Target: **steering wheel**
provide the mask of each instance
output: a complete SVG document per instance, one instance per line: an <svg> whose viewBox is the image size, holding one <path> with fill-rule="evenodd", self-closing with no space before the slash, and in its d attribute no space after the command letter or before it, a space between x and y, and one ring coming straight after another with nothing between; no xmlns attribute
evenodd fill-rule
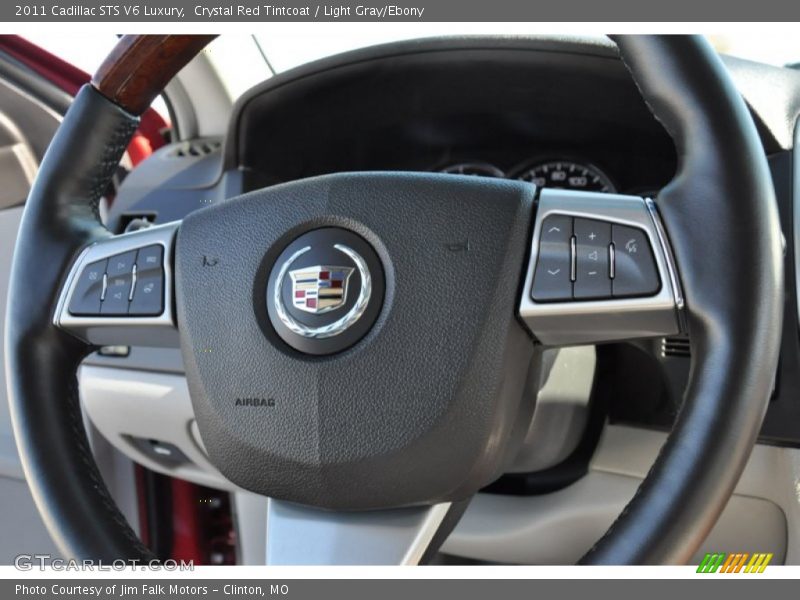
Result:
<svg viewBox="0 0 800 600"><path fill-rule="evenodd" d="M65 556L110 560L149 560L154 558L122 517L98 473L82 424L76 374L82 359L99 344L180 344L199 431L210 459L233 484L269 497L268 563L419 563L430 558L472 495L503 473L525 436L543 347L690 332L693 348L690 380L675 427L638 492L603 538L582 559L583 564L684 564L701 543L726 505L756 440L771 389L779 352L783 293L781 234L772 184L763 149L747 108L712 48L701 37L622 36L614 40L645 101L673 139L680 159L677 175L656 199L535 188L527 183L424 173L353 173L322 176L261 189L196 211L181 221L114 237L102 224L97 207L142 113L171 78L210 40L204 36L129 36L122 39L91 82L79 92L48 150L24 210L13 262L6 328L6 369L14 430L26 478L45 523Z"/></svg>

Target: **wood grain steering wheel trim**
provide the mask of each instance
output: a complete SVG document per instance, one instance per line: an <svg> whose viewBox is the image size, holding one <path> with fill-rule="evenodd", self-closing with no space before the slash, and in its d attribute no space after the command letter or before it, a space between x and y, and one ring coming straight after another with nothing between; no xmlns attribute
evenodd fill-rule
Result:
<svg viewBox="0 0 800 600"><path fill-rule="evenodd" d="M163 90L171 79L211 41L217 36L214 35L127 35L122 37L113 50L100 66L92 79L92 84L98 92L131 114L137 116L143 113Z"/></svg>

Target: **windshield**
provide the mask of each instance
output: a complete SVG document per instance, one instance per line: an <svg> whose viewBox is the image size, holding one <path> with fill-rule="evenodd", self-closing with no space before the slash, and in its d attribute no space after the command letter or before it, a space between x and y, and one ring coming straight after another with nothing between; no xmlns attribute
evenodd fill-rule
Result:
<svg viewBox="0 0 800 600"><path fill-rule="evenodd" d="M797 35L737 34L708 36L712 43L719 52L730 55L778 66L790 65L800 62L800 39Z"/></svg>
<svg viewBox="0 0 800 600"><path fill-rule="evenodd" d="M432 23L394 24L318 23L313 26L303 23L261 24L258 33L251 35L222 35L209 46L208 53L231 97L235 99L251 87L272 75L327 56L372 45L417 38L462 35L524 35L530 31L531 24L523 23ZM722 53L778 66L800 62L800 40L790 30L781 30L769 34L727 33L707 36L716 49ZM89 73L93 73L118 39L114 34L33 35L25 36L34 43ZM580 34L568 36L580 39L599 39L605 36Z"/></svg>

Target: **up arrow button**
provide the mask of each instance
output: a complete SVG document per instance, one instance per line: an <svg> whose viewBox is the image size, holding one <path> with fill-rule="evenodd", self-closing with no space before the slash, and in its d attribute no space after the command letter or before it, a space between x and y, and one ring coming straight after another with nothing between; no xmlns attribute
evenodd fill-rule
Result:
<svg viewBox="0 0 800 600"><path fill-rule="evenodd" d="M531 295L533 300L540 302L549 301L572 300L571 258L572 217L557 215L552 215L544 219L541 226L538 252Z"/></svg>

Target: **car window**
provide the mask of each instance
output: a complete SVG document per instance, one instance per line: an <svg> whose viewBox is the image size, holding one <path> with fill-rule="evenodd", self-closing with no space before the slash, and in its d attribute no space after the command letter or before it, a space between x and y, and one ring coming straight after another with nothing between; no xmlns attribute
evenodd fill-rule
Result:
<svg viewBox="0 0 800 600"><path fill-rule="evenodd" d="M372 45L416 38L461 35L528 35L532 33L530 23L431 23L416 24L363 23L316 23L311 26L306 23L261 23L252 35L234 34L222 35L209 46L207 51L210 59L232 99L236 99L248 89L272 75L327 56ZM800 39L788 30L778 34L733 33L708 36L715 48L723 53L775 65L783 65L800 62ZM113 34L74 34L46 35L29 34L27 39L88 73L93 73L119 38ZM603 37L594 34L575 36L581 39L594 39ZM166 108L159 104L154 107L166 116Z"/></svg>

